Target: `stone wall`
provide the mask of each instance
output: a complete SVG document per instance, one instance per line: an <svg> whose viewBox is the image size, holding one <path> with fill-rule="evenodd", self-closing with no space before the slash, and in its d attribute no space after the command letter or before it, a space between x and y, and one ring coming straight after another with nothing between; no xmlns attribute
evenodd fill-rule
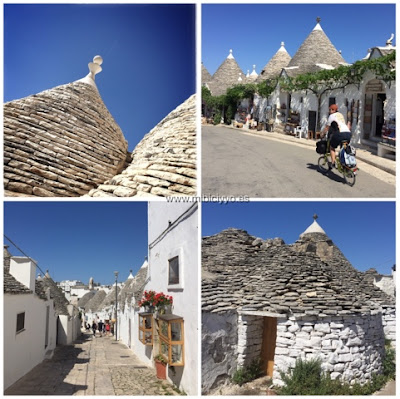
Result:
<svg viewBox="0 0 400 399"><path fill-rule="evenodd" d="M251 364L255 360L259 360L262 347L263 331L264 321L263 317L239 314L238 323L238 367L243 367Z"/></svg>
<svg viewBox="0 0 400 399"><path fill-rule="evenodd" d="M202 312L202 392L206 393L229 380L229 377L233 375L237 368L238 319L237 313L233 311L228 312L214 313Z"/></svg>
<svg viewBox="0 0 400 399"><path fill-rule="evenodd" d="M173 111L145 136L132 153L132 162L123 172L105 181L97 188L90 191L89 196L96 197L168 196L196 195L197 191L196 172L196 97L193 95Z"/></svg>
<svg viewBox="0 0 400 399"><path fill-rule="evenodd" d="M385 337L390 340L391 340L392 344L392 346L396 347L396 312L395 307L387 306L383 306L382 317L382 321Z"/></svg>
<svg viewBox="0 0 400 399"><path fill-rule="evenodd" d="M4 187L6 196L70 197L81 196L122 170L127 156L127 143L121 130L105 106L97 90L94 86L80 82L74 82L21 99L9 102L4 105Z"/></svg>
<svg viewBox="0 0 400 399"><path fill-rule="evenodd" d="M273 379L276 384L282 384L279 371L285 372L294 367L297 358L301 357L307 360L318 358L322 359L322 369L329 373L332 379L338 378L350 383L358 382L363 383L371 379L372 374L381 372L383 351L384 351L384 338L381 312L370 314L351 315L340 317L328 317L321 321L317 321L312 318L297 320L292 317L285 321L278 320L278 328Z"/></svg>

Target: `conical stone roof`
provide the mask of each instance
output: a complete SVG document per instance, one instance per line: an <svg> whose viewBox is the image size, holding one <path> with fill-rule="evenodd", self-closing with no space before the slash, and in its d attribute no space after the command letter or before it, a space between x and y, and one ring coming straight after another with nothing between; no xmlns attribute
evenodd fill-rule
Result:
<svg viewBox="0 0 400 399"><path fill-rule="evenodd" d="M90 191L88 195L94 197L132 197L197 195L196 167L196 97L193 95L173 111L145 136L132 153L132 160L129 166L121 173L104 182L97 188Z"/></svg>
<svg viewBox="0 0 400 399"><path fill-rule="evenodd" d="M86 308L85 307L85 306L94 296L96 292L94 291L89 291L81 297L78 301L78 307Z"/></svg>
<svg viewBox="0 0 400 399"><path fill-rule="evenodd" d="M94 75L91 71L87 77L69 84L62 85L22 99L9 102L4 105L4 187L6 196L73 197L85 194L122 170L127 156L127 143L122 132L103 102L94 81ZM96 66L101 69L96 63L90 63L89 67Z"/></svg>
<svg viewBox="0 0 400 399"><path fill-rule="evenodd" d="M302 44L285 69L289 76L295 76L300 74L317 72L322 69L332 69L346 63L342 56L329 39L319 24L319 18L317 24L309 35Z"/></svg>
<svg viewBox="0 0 400 399"><path fill-rule="evenodd" d="M271 59L264 67L259 75L258 74L257 83L268 79L277 78L280 74L283 68L287 67L291 60L291 58L284 46L284 41L279 49Z"/></svg>
<svg viewBox="0 0 400 399"><path fill-rule="evenodd" d="M111 290L104 298L102 302L98 305L97 310L97 311L101 311L108 307L113 305L115 304L116 294L116 290L115 285L114 285ZM121 290L121 289L118 285L117 288L117 298L119 294Z"/></svg>
<svg viewBox="0 0 400 399"><path fill-rule="evenodd" d="M324 317L336 315L348 315L360 313L368 313L385 305L394 304L393 300L363 278L363 273L356 271L325 234L319 233L304 234L295 244L287 245L280 239L268 240L264 241L248 234L245 230L229 229L217 234L203 239L202 248L202 310L210 312L223 312L236 309L266 311L278 314L291 314L297 317L308 316ZM332 248L331 257L325 261L319 255L315 245L310 245L312 240L325 240Z"/></svg>
<svg viewBox="0 0 400 399"><path fill-rule="evenodd" d="M92 311L90 312L95 312L98 310L99 306L103 301L107 294L104 290L98 290L94 296L84 305L84 306L86 312Z"/></svg>
<svg viewBox="0 0 400 399"><path fill-rule="evenodd" d="M124 311L125 305L133 300L135 304L140 300L142 295L146 280L147 276L148 264L146 260L137 273L133 278L128 278L125 283L118 296L118 300L121 306L122 311Z"/></svg>
<svg viewBox="0 0 400 399"><path fill-rule="evenodd" d="M208 83L212 80L212 76L211 75L208 71L206 67L205 67L203 63L201 63L201 83L204 84Z"/></svg>
<svg viewBox="0 0 400 399"><path fill-rule="evenodd" d="M209 85L211 93L215 96L225 94L227 89L239 83L238 78L240 73L243 78L245 75L237 63L234 57L233 58L232 50L230 50L230 54L228 56L219 67L212 77L212 80Z"/></svg>

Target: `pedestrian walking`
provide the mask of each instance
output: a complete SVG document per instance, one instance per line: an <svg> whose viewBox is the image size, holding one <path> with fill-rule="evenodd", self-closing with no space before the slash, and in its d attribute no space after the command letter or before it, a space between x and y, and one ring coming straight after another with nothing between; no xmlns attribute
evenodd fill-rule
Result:
<svg viewBox="0 0 400 399"><path fill-rule="evenodd" d="M96 332L97 326L95 322L93 321L92 325L93 337L94 339L96 336Z"/></svg>
<svg viewBox="0 0 400 399"><path fill-rule="evenodd" d="M100 336L101 337L102 337L103 331L103 326L104 324L102 320L100 320L98 324L98 328Z"/></svg>
<svg viewBox="0 0 400 399"><path fill-rule="evenodd" d="M105 328L106 326L106 335L109 335L110 333L110 326L109 322L107 322Z"/></svg>

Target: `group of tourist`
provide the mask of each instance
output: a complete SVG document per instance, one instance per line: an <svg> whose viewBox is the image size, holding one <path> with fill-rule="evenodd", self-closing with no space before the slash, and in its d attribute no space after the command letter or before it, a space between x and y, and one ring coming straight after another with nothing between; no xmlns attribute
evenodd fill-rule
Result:
<svg viewBox="0 0 400 399"><path fill-rule="evenodd" d="M114 325L109 323L109 320L104 323L101 319L97 324L95 320L94 319L91 326L90 323L86 323L86 331L88 331L92 330L93 336L94 337L96 337L96 332L97 330L102 338L103 335L113 335L114 333Z"/></svg>

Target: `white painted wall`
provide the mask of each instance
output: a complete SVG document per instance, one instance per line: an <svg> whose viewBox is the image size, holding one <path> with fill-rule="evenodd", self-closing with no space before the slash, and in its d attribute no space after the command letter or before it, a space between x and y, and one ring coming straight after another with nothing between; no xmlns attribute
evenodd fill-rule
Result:
<svg viewBox="0 0 400 399"><path fill-rule="evenodd" d="M44 360L47 352L49 356L56 346L56 329L57 317L54 311L53 300L43 301L33 294L22 294L16 295L4 294L4 389L7 388L31 370L31 369ZM25 311L25 329L16 334L16 326L17 314ZM45 347L46 316L46 306L50 306L49 321L48 347Z"/></svg>
<svg viewBox="0 0 400 399"><path fill-rule="evenodd" d="M176 376L169 370L167 374L169 379L179 386L178 387L189 395L198 395L198 389L198 321L198 253L199 249L198 240L198 222L197 203L179 203L149 202L148 209L148 231L149 249L149 273L150 279L144 290L153 290L173 296L174 303L172 312L184 318L185 366L181 367L175 367ZM179 288L168 287L168 260L178 253L180 257L181 284ZM145 346L138 341L137 314L134 314L135 338L132 342L135 347L135 351L140 358L147 363L151 363L151 348ZM174 222L192 206L192 210L177 223ZM173 224L169 229L169 222ZM158 237L160 241L154 242Z"/></svg>
<svg viewBox="0 0 400 399"><path fill-rule="evenodd" d="M35 288L36 264L26 257L11 257L10 262L10 274L16 278L20 282L34 292Z"/></svg>

